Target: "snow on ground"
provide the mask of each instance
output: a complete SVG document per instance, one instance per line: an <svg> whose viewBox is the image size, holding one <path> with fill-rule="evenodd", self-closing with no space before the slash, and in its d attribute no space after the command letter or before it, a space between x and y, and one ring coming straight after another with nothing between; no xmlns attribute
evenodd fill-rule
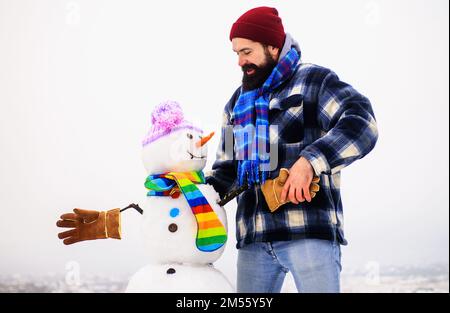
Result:
<svg viewBox="0 0 450 313"><path fill-rule="evenodd" d="M341 287L343 293L417 293L421 292L444 293L449 293L449 266L441 264L424 267L384 267L374 272L360 269L350 270L342 273ZM64 277L63 275L51 274L36 276L16 274L11 274L7 275L0 275L0 292L5 293L27 292L50 293L55 292L59 293L63 292L106 293L123 292L127 284L128 278L119 276L84 275L77 279L70 277ZM297 292L292 278L289 274L281 292Z"/></svg>

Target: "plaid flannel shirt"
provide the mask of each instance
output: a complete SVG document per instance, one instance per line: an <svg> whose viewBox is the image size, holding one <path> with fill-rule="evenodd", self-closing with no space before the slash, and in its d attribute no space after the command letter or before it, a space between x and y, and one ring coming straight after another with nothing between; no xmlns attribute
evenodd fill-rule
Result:
<svg viewBox="0 0 450 313"><path fill-rule="evenodd" d="M269 125L278 125L277 132L270 131L270 143L278 141L278 162L276 168L268 174L271 179L278 176L280 168L290 168L302 155L310 162L315 172L320 178L320 190L312 201L297 204L287 203L272 214L268 208L259 186L255 186L238 196L238 204L236 216L236 226L237 248L253 242L284 241L305 238L315 238L335 241L343 245L347 244L343 229L343 208L340 193L340 171L349 164L363 157L373 149L378 137L377 125L370 101L348 84L341 81L335 73L328 69L316 65L300 63L290 79L271 94L269 108ZM233 139L225 136L230 136L226 129L233 125L233 107L240 95L240 87L225 106L222 133L216 160L213 166L212 174L206 179L222 196L236 186L237 162L234 158L233 147L226 149L225 144L233 144Z"/></svg>

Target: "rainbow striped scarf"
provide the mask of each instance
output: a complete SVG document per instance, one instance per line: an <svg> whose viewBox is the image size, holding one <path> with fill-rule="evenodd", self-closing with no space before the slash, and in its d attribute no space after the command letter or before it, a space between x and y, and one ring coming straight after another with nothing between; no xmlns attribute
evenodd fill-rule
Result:
<svg viewBox="0 0 450 313"><path fill-rule="evenodd" d="M196 239L196 246L200 251L211 252L216 250L223 246L227 239L227 234L225 228L219 219L216 213L211 207L206 199L195 184L205 184L204 172L200 171L198 172L172 172L156 175L149 175L146 180L145 186L149 191L146 196L167 196L172 195L174 191L179 192L177 189L181 190L193 212L197 222L198 228Z"/></svg>

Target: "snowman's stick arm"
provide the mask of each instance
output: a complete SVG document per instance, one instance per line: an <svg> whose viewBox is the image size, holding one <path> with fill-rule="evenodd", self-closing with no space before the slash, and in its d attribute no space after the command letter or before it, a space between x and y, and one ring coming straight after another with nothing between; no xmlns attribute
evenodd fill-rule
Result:
<svg viewBox="0 0 450 313"><path fill-rule="evenodd" d="M134 209L141 214L143 214L143 209L138 206L140 205L136 204L133 203L124 208L119 211L122 212L130 208L133 208Z"/></svg>
<svg viewBox="0 0 450 313"><path fill-rule="evenodd" d="M235 188L224 196L218 203L221 206L223 206L238 196L249 188L247 184L243 184L243 185L236 188Z"/></svg>

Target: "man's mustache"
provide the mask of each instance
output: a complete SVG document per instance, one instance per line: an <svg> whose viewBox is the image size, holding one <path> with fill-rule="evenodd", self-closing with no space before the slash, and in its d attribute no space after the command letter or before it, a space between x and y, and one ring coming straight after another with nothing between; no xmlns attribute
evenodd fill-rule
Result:
<svg viewBox="0 0 450 313"><path fill-rule="evenodd" d="M247 71L252 69L256 71L260 68L259 67L253 64L247 64L243 66L242 65L242 70L244 73L247 72Z"/></svg>

